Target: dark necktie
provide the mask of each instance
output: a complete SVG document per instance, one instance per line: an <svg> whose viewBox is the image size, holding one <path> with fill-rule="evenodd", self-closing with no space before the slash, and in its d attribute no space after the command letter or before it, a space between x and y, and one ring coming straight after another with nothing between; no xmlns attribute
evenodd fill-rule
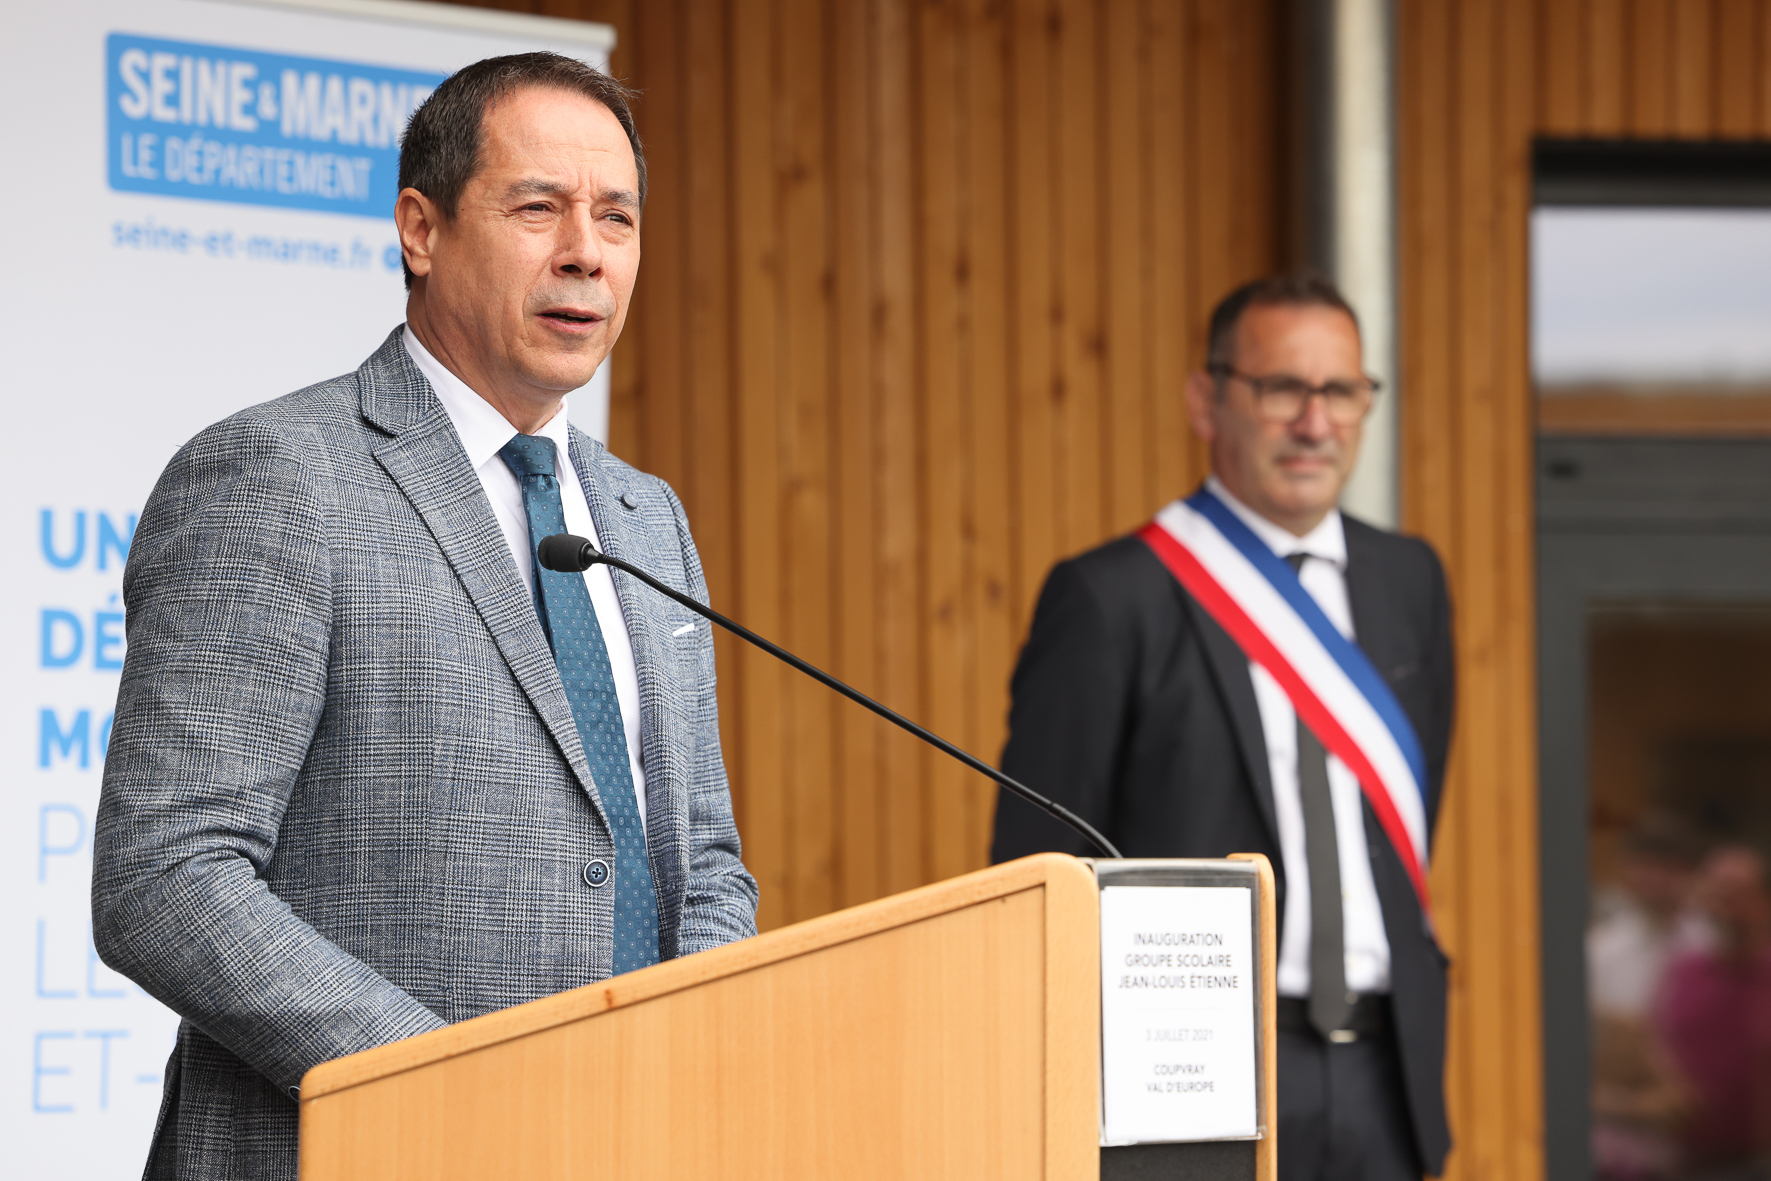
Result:
<svg viewBox="0 0 1771 1181"><path fill-rule="evenodd" d="M613 973L617 975L659 962L657 903L631 770L622 717L604 638L583 575L550 571L534 561L535 591L540 618L553 652L597 793L610 825L615 848ZM498 452L521 484L531 552L543 537L567 532L556 470L556 446L550 438L518 434Z"/></svg>
<svg viewBox="0 0 1771 1181"><path fill-rule="evenodd" d="M1301 808L1303 815L1311 901L1310 992L1308 1008L1311 1024L1325 1037L1346 1027L1351 1010L1345 976L1342 895L1338 844L1325 748L1300 717L1297 721L1297 767ZM1285 559L1299 573L1309 555L1296 552Z"/></svg>

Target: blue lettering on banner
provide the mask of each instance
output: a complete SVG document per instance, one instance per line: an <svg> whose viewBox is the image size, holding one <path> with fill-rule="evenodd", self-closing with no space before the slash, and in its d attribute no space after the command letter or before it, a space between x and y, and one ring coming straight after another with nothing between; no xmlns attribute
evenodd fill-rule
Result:
<svg viewBox="0 0 1771 1181"><path fill-rule="evenodd" d="M125 617L121 611L100 611L94 613L94 667L99 670L120 671L123 666L121 651L125 642L123 629ZM103 561L103 549L99 552L101 566Z"/></svg>
<svg viewBox="0 0 1771 1181"><path fill-rule="evenodd" d="M63 803L46 803L40 806L39 827L39 884L47 882L49 858L73 856L85 847L87 831L84 813L76 806ZM55 826L51 819L58 816L71 820L72 827L71 838L58 840L51 828L62 827L66 836L67 824ZM81 711L82 724L87 719L86 711Z"/></svg>
<svg viewBox="0 0 1771 1181"><path fill-rule="evenodd" d="M33 1111L37 1113L68 1113L74 1110L71 1103L45 1103L42 1088L42 1083L45 1078L70 1075L72 1070L66 1065L46 1065L43 1060L44 1042L55 1040L74 1040L74 1031L38 1031L34 1036L32 1097Z"/></svg>
<svg viewBox="0 0 1771 1181"><path fill-rule="evenodd" d="M56 510L44 507L40 512L40 549L45 560L56 569L75 569L85 560L88 550L88 512L78 509L64 517L72 525L58 524ZM113 559L118 567L125 565L138 521L137 513L114 515L101 511L94 514L94 553L96 570L109 570ZM65 540L57 540L65 534Z"/></svg>
<svg viewBox="0 0 1771 1181"><path fill-rule="evenodd" d="M78 992L72 988L60 989L47 987L45 981L46 943L46 921L40 918L37 921L36 936L36 948L37 952L35 982L37 999L74 999Z"/></svg>
<svg viewBox="0 0 1771 1181"><path fill-rule="evenodd" d="M65 728L57 711L46 707L39 710L39 768L52 767L52 754L58 754L63 761L78 760L79 767L85 769L90 767L94 746L101 761L106 754L115 714L106 714L100 723L95 737L92 725L92 711L84 708L75 712L71 721Z"/></svg>
<svg viewBox="0 0 1771 1181"><path fill-rule="evenodd" d="M65 1061L46 1062L46 1051L52 1052L51 1042L97 1042L97 1068L96 1089L98 1110L107 1110L113 1066L113 1043L130 1038L131 1030L109 1028L85 1030L77 1033L73 1030L42 1030L35 1032L32 1071L32 1110L44 1114L67 1114L77 1110L72 1102L52 1102L55 1098L68 1099L65 1088L73 1084L74 1067ZM59 1095L46 1095L45 1079L64 1078L68 1081L59 1085L65 1090ZM136 1083L159 1083L160 1075L136 1075Z"/></svg>
<svg viewBox="0 0 1771 1181"><path fill-rule="evenodd" d="M56 608L43 608L40 619L40 655L42 668L68 668L77 663L84 650L84 629L80 618L71 612Z"/></svg>
<svg viewBox="0 0 1771 1181"><path fill-rule="evenodd" d="M397 191L398 143L409 117L445 76L437 74L114 33L106 41L108 176L112 189L379 217L390 216Z"/></svg>
<svg viewBox="0 0 1771 1181"><path fill-rule="evenodd" d="M48 921L39 917L37 924L35 990L37 999L68 1000L83 997L87 999L125 999L128 995L128 988L108 988L100 986L99 975L101 971L126 984L123 978L104 965L95 948L89 925L84 933L85 990L83 994L75 987L51 987L48 981L52 976L63 977L70 966L67 943L72 942L58 936L52 939ZM57 972L50 968L52 943L60 947L63 972Z"/></svg>
<svg viewBox="0 0 1771 1181"><path fill-rule="evenodd" d="M107 569L107 554L114 553L120 567L126 561L137 523L137 514L129 514L126 518L126 528L121 532L108 514L100 513L98 517L97 534L97 568L102 571Z"/></svg>
<svg viewBox="0 0 1771 1181"><path fill-rule="evenodd" d="M106 1110L108 1106L109 1081L111 1060L111 1040L129 1037L128 1030L88 1030L83 1033L85 1038L100 1040L99 1106L100 1110Z"/></svg>
<svg viewBox="0 0 1771 1181"><path fill-rule="evenodd" d="M62 608L43 608L40 615L40 667L47 669L65 669L75 667L87 650L87 628L80 616ZM96 671L118 671L122 668L126 640L124 612L114 610L98 610L93 613L91 627L92 668Z"/></svg>
<svg viewBox="0 0 1771 1181"><path fill-rule="evenodd" d="M62 569L70 569L78 566L85 554L86 536L86 512L77 510L73 515L73 537L67 553L59 553L55 540L55 515L52 509L41 509L40 520L40 532L41 548L45 558L52 566Z"/></svg>
<svg viewBox="0 0 1771 1181"><path fill-rule="evenodd" d="M103 962L96 948L89 928L87 946L86 995L94 999L123 999L129 995L127 989L109 989L98 987L97 974L100 970L111 971Z"/></svg>

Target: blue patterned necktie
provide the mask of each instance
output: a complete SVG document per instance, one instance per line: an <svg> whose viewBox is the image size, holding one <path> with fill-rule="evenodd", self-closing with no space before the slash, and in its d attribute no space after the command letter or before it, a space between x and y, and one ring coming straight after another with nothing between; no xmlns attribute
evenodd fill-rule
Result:
<svg viewBox="0 0 1771 1181"><path fill-rule="evenodd" d="M615 848L613 973L620 974L659 962L657 902L636 797L622 717L603 634L583 575L546 570L537 559L534 565L537 604L541 622L549 640L599 798L612 829ZM518 433L498 454L521 483L531 555L542 538L566 532L553 440Z"/></svg>

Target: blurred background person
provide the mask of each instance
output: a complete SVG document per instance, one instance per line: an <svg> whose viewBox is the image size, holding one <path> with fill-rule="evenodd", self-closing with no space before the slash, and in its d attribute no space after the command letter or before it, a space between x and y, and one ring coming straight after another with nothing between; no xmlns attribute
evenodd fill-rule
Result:
<svg viewBox="0 0 1771 1181"><path fill-rule="evenodd" d="M1013 681L1005 770L1087 818L1131 857L1216 857L1258 851L1272 859L1279 885L1278 1115L1280 1181L1399 1181L1441 1171L1450 1145L1443 1090L1447 962L1434 937L1408 866L1419 865L1440 794L1451 729L1454 681L1450 609L1439 559L1425 542L1380 530L1341 513L1338 502L1356 457L1376 385L1365 373L1358 322L1340 291L1317 275L1258 279L1226 295L1211 315L1206 366L1191 376L1185 396L1194 433L1209 444L1212 474L1201 491L1164 509L1150 528L1058 564L1047 578ZM1340 711L1386 705L1422 757L1412 801L1360 781L1331 747ZM993 859L1003 861L1041 851L1090 852L1072 831L1007 795L997 809ZM1225 594L1256 614L1276 591L1294 615L1264 613L1252 628L1267 637L1305 626L1331 646L1280 658L1244 626L1219 619ZM1307 694L1300 707L1278 678L1312 655L1361 672L1335 699ZM1160 547L1187 545L1171 521L1205 554L1233 546L1248 564L1221 566L1226 582L1194 591ZM1387 807L1420 810L1419 846L1392 838L1373 809L1374 791ZM1312 709L1323 732L1299 719Z"/></svg>
<svg viewBox="0 0 1771 1181"><path fill-rule="evenodd" d="M1616 880L1596 898L1596 916L1587 938L1588 978L1594 1030L1593 1141L1595 1172L1600 1181L1646 1181L1677 1176L1680 1159L1678 1133L1691 1101L1690 1092L1650 1023L1652 1009L1675 949L1692 941L1695 923L1686 909L1693 879L1696 841L1678 818L1652 812L1640 818L1623 839Z"/></svg>
<svg viewBox="0 0 1771 1181"><path fill-rule="evenodd" d="M1699 946L1675 949L1655 1006L1655 1023L1675 1065L1691 1086L1694 1102L1681 1137L1689 1166L1683 1176L1704 1181L1743 1181L1771 1176L1771 897L1767 896L1765 859L1746 846L1730 845L1715 850L1702 862L1695 889L1696 905L1711 929Z"/></svg>

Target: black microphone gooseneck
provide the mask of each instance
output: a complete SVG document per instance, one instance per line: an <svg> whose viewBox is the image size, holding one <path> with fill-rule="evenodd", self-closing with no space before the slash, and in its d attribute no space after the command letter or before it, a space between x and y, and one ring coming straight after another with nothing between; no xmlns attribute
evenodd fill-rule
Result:
<svg viewBox="0 0 1771 1181"><path fill-rule="evenodd" d="M536 552L541 565L556 572L578 573L600 563L629 574L660 593L763 650L914 735L1066 824L1111 858L1123 857L1115 846L1086 821L1058 803L1029 788L967 752L766 639L620 559L605 554L585 538L569 534L556 534L541 539Z"/></svg>

